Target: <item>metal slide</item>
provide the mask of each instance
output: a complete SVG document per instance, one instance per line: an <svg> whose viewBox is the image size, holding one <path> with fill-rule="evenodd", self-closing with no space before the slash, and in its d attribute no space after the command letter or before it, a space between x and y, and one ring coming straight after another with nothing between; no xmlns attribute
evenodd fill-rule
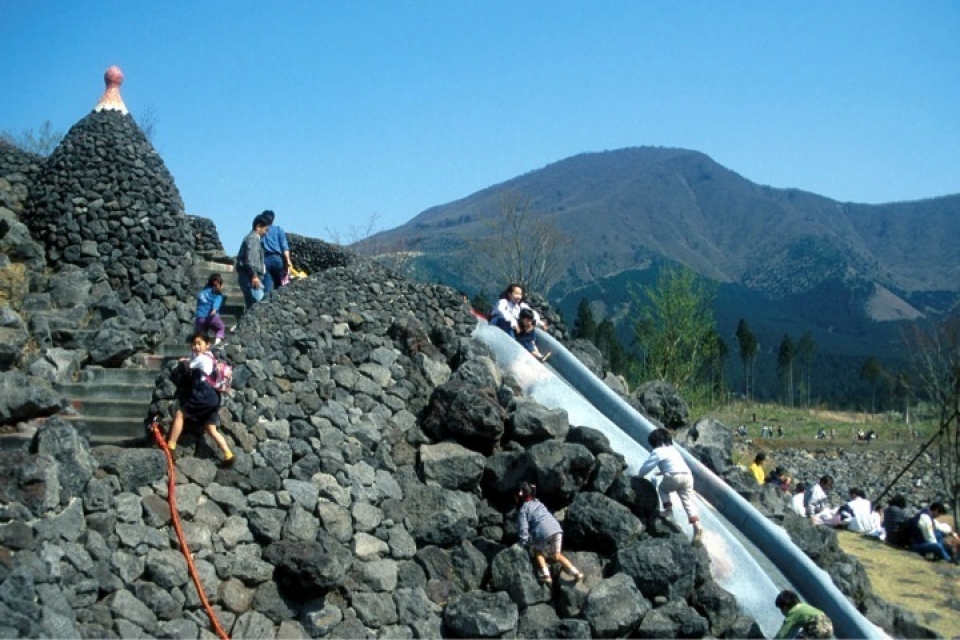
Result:
<svg viewBox="0 0 960 640"><path fill-rule="evenodd" d="M883 631L867 620L840 591L825 572L814 564L789 538L783 530L761 514L722 480L681 447L677 447L693 472L696 492L722 515L768 559L799 592L804 599L825 612L833 622L836 636L842 638L885 638ZM559 342L544 332L537 330L537 342L541 352L552 352L549 362L550 367L602 414L630 437L646 448L648 435L655 427L594 375Z"/></svg>

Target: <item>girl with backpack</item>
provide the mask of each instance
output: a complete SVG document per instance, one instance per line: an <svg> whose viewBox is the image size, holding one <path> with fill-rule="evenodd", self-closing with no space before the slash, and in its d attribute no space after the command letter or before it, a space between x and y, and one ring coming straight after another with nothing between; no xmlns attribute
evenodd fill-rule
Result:
<svg viewBox="0 0 960 640"><path fill-rule="evenodd" d="M214 376L217 362L210 350L210 338L201 332L191 336L189 343L192 347L192 358L180 358L179 365L189 377L182 385L181 404L175 415L167 444L172 454L176 449L177 443L186 422L192 425L202 425L221 450L223 458L220 466L229 467L235 460L234 456L222 434L216 429L219 424L220 395L215 386Z"/></svg>

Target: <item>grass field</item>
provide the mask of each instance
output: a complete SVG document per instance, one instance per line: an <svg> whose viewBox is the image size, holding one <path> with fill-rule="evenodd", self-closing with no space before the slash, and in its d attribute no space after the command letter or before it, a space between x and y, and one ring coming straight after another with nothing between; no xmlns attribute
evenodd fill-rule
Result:
<svg viewBox="0 0 960 640"><path fill-rule="evenodd" d="M905 424L900 414L890 412L879 414L838 411L814 407L808 408L792 407L776 404L736 401L725 406L703 410L702 415L694 412L695 420L701 416L714 418L733 429L745 424L751 438L759 437L762 425L783 429L784 439L804 441L809 440L815 441L818 430L823 428L827 434L834 432L836 441L852 441L860 428L866 431L873 430L878 434L878 442L896 441L898 433L901 440L924 439L934 434L936 430L934 422L919 407L915 412L915 416L909 425Z"/></svg>
<svg viewBox="0 0 960 640"><path fill-rule="evenodd" d="M956 638L960 632L960 566L944 562L931 562L912 552L893 548L873 539L851 532L840 530L837 535L842 550L858 558L865 568L870 579L875 594L889 603L898 605L917 615L921 622L946 638Z"/></svg>
<svg viewBox="0 0 960 640"><path fill-rule="evenodd" d="M842 447L855 441L858 429L877 431L878 440L871 444L872 448L901 447L912 444L918 447L936 432L936 424L919 410L920 419L907 426L898 414L871 414L785 407L781 405L737 402L728 406L705 411L703 416L714 418L732 429L745 424L753 443L767 450L788 449L814 449L825 442L815 438L821 427L829 435L832 429L835 435L832 444ZM858 558L865 567L874 591L881 599L915 613L921 622L946 638L960 638L960 566L942 562L930 562L915 553L890 547L874 539L839 529L838 537L841 548L847 553ZM752 461L752 448L742 448L734 451L734 462L746 465ZM759 438L762 425L783 428L783 437Z"/></svg>

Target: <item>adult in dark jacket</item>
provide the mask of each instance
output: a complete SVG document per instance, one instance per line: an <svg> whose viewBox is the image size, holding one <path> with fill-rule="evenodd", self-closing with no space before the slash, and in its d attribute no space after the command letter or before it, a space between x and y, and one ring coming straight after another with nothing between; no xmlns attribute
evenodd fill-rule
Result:
<svg viewBox="0 0 960 640"><path fill-rule="evenodd" d="M236 267L239 285L243 293L247 310L262 298L265 293L262 280L265 276L266 270L261 240L268 230L270 225L263 216L259 215L254 219L251 231L243 240L236 262Z"/></svg>
<svg viewBox="0 0 960 640"><path fill-rule="evenodd" d="M911 517L906 508L906 498L901 494L897 494L891 498L889 503L883 512L883 528L885 532L885 541L889 544L897 547L904 548L908 546L909 542L906 526Z"/></svg>

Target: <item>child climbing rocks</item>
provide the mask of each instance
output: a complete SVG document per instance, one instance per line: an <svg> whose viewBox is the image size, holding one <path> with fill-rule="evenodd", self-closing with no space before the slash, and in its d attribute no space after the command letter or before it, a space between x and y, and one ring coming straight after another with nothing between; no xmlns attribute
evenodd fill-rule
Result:
<svg viewBox="0 0 960 640"><path fill-rule="evenodd" d="M192 347L192 358L180 358L180 366L185 367L190 377L184 384L180 409L176 412L168 440L167 445L171 452L176 450L177 443L186 422L196 425L203 425L206 431L217 444L223 456L221 466L231 466L234 461L234 456L222 434L216 429L220 422L219 416L220 396L213 386L211 377L214 373L215 359L209 351L211 338L202 333L197 333L189 339Z"/></svg>
<svg viewBox="0 0 960 640"><path fill-rule="evenodd" d="M672 442L672 438L667 430L660 428L652 432L648 437L648 441L652 448L650 455L637 472L638 477L644 477L657 468L662 478L658 486L658 492L666 517L672 517L672 505L670 494L676 492L694 530L693 543L698 544L702 541L703 529L694 505L693 479L690 469Z"/></svg>
<svg viewBox="0 0 960 640"><path fill-rule="evenodd" d="M562 543L562 530L560 524L544 505L536 499L536 486L525 482L520 486L515 495L515 501L518 506L518 535L520 544L525 546L530 545L539 570L539 579L541 583L552 584L552 578L546 561L559 562L578 582L584 575L561 553Z"/></svg>
<svg viewBox="0 0 960 640"><path fill-rule="evenodd" d="M197 298L195 318L195 329L197 333L209 333L213 330L216 340L215 344L219 344L225 336L225 326L219 314L220 309L225 298L222 292L223 288L223 278L218 272L210 276L205 287L198 293Z"/></svg>

